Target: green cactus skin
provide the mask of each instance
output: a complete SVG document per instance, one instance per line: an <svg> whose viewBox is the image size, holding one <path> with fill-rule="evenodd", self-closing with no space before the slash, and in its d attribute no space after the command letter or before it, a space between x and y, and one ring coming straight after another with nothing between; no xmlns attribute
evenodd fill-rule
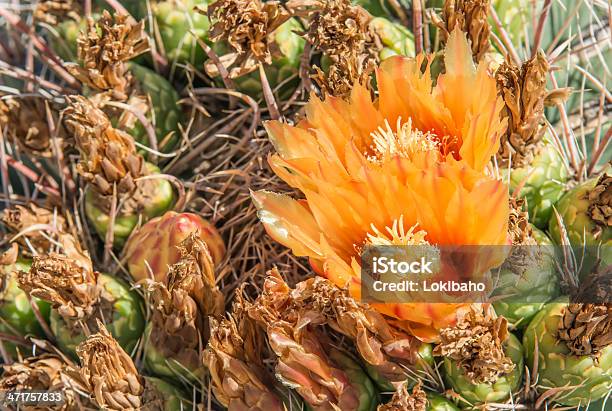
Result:
<svg viewBox="0 0 612 411"><path fill-rule="evenodd" d="M57 36L53 35L49 35L51 47L62 60L69 62L77 62L77 40L80 32L86 29L87 25L86 24L87 20L84 18L78 21L67 19L59 23L55 28L57 32ZM92 15L92 17L96 18L99 16Z"/></svg>
<svg viewBox="0 0 612 411"><path fill-rule="evenodd" d="M530 5L529 0L493 0L492 3L497 15L502 22L505 30L508 34L513 44L522 44L522 39L524 36L524 27L530 23ZM493 33L499 37L500 33L493 21L493 17L489 17L489 22L491 26Z"/></svg>
<svg viewBox="0 0 612 411"><path fill-rule="evenodd" d="M106 328L128 354L132 352L143 333L145 320L142 310L142 302L140 297L136 292L131 290L128 284L117 278L101 273L98 279L99 285L110 295L114 297L112 318L105 318ZM76 348L85 338L85 334L79 331L75 333L71 332L64 320L56 311L52 309L50 317L50 327L56 337L58 346L63 352L72 354L76 359Z"/></svg>
<svg viewBox="0 0 612 411"><path fill-rule="evenodd" d="M152 11L157 24L166 55L170 63L185 64L189 63L201 70L207 56L194 36L206 41L210 23L207 16L194 11L194 7L198 6L205 9L210 1L204 0L167 0L165 1L152 2Z"/></svg>
<svg viewBox="0 0 612 411"><path fill-rule="evenodd" d="M175 195L171 183L163 179L156 179L157 189L155 198L147 204L142 212L145 221L151 218L161 215L172 207L175 199ZM95 203L95 198L91 190L86 190L85 211L88 218L100 238L104 239L110 222L110 216L97 207ZM117 248L121 248L140 219L137 213L128 215L121 215L116 217L113 228L114 232L114 240L113 245ZM159 169L150 163L146 163L149 170L152 174L159 173Z"/></svg>
<svg viewBox="0 0 612 411"><path fill-rule="evenodd" d="M433 346L427 343L421 343L418 352L420 358L414 366L413 371L417 373L421 372L425 372L434 365ZM381 375L375 367L368 363L364 363L364 367L369 376L374 382L380 391L385 392L394 392L395 388L392 383ZM410 389L415 385L415 381L411 379L405 381Z"/></svg>
<svg viewBox="0 0 612 411"><path fill-rule="evenodd" d="M559 199L563 194L568 176L567 170L563 164L561 157L552 144L548 143L543 146L541 150L530 165L525 167L511 170L510 177L510 184L512 192L524 182L524 184L520 191L520 195L527 200L528 210L531 222L537 227L543 230L547 229L549 220L553 214L552 207Z"/></svg>
<svg viewBox="0 0 612 411"><path fill-rule="evenodd" d="M475 385L468 380L461 367L458 366L455 361L447 357L444 358L445 381L449 384L451 388L469 402L474 405L483 403L502 402L508 399L511 393L516 391L519 387L521 382L523 371L523 348L519 340L511 333L504 345L506 355L510 358L515 365L514 369L507 375L499 377L494 384L484 383Z"/></svg>
<svg viewBox="0 0 612 411"><path fill-rule="evenodd" d="M427 411L459 411L459 408L450 401L444 397L438 394L430 393L428 391L427 396L428 403L427 407Z"/></svg>
<svg viewBox="0 0 612 411"><path fill-rule="evenodd" d="M587 213L589 205L588 194L595 186L597 182L597 178L592 178L568 191L563 196L556 204L555 208L561 217L568 234L570 244L581 247L584 243L588 246L596 246L600 244L607 245L612 245L612 228L609 227L604 230L599 238L593 237L593 231L595 228L595 224ZM553 241L557 244L561 244L561 231L555 214L550 217L549 228L549 232Z"/></svg>
<svg viewBox="0 0 612 411"><path fill-rule="evenodd" d="M566 345L557 341L556 337L560 320L563 314L564 309L568 304L566 299L547 304L544 309L537 314L527 328L523 337L523 343L525 347L527 366L533 368L536 339L538 348L538 381L542 392L549 388L568 386L576 386L579 387L555 401L566 406L576 406L581 405L581 409L587 405L589 401L594 402L606 396L612 389L612 345L608 346L601 352L597 363L589 356L578 356L572 355Z"/></svg>
<svg viewBox="0 0 612 411"><path fill-rule="evenodd" d="M379 55L381 61L391 56L398 55L413 57L415 56L415 52L414 35L406 28L383 17L375 17L370 23L370 25L379 36L384 46Z"/></svg>
<svg viewBox="0 0 612 411"><path fill-rule="evenodd" d="M145 341L147 342L144 349L145 357L145 363L148 370L154 375L164 378L174 380L178 382L187 380L196 383L203 377L206 371L202 365L194 369L188 368L186 364L181 363L172 358L167 358L149 342L149 337L152 330L152 323L148 323L145 329Z"/></svg>
<svg viewBox="0 0 612 411"><path fill-rule="evenodd" d="M501 269L499 275L499 287L495 290L495 295L507 295L511 293L516 294L493 303L493 307L498 315L505 317L514 328L521 329L527 326L532 318L541 310L545 303L559 296L559 286L554 253L550 239L541 231L532 226L533 236L541 247L540 258L536 261L522 273L515 273L509 268Z"/></svg>
<svg viewBox="0 0 612 411"><path fill-rule="evenodd" d="M165 411L183 411L192 409L192 403L185 399L184 393L180 389L165 381L155 377L145 376L144 379L146 388L156 391L164 399L162 404L151 407L156 410Z"/></svg>
<svg viewBox="0 0 612 411"><path fill-rule="evenodd" d="M144 92L150 100L154 111L148 115L150 121L153 114L155 119L155 133L157 138L158 150L162 152L169 152L179 140L179 130L178 126L182 114L178 105L179 96L173 86L163 77L152 70L131 62L130 70L134 77L138 80L140 91ZM126 130L140 143L146 146L150 146L149 140L145 130L141 123L137 121L135 127L131 130Z"/></svg>
<svg viewBox="0 0 612 411"><path fill-rule="evenodd" d="M16 332L20 336L31 336L39 338L43 338L45 335L41 326L33 310L25 292L19 288L17 280L13 272L18 271L29 271L31 262L23 260L18 262L7 270L6 279L6 283L0 291L0 333L12 334ZM33 300L36 304L42 316L48 324L50 312L50 304L33 296ZM4 342L4 346L8 353L12 355L16 354L16 346L9 342ZM0 280L0 283L5 280Z"/></svg>
<svg viewBox="0 0 612 411"><path fill-rule="evenodd" d="M598 258L600 258L602 267L612 263L612 227L605 228L598 239L593 234L595 224L587 213L589 205L588 193L597 184L597 178L593 178L575 187L564 194L555 207L562 220L568 235L569 241L576 257L582 264L579 275L582 280L592 272ZM549 233L554 243L561 245L561 232L557 217L553 213L549 225ZM588 248L583 248L584 244Z"/></svg>
<svg viewBox="0 0 612 411"><path fill-rule="evenodd" d="M379 400L378 392L374 386L372 381L357 362L347 354L343 353L336 349L331 349L329 353L329 357L339 369L346 373L347 377L353 385L357 386L360 392L359 407L353 411L376 411Z"/></svg>

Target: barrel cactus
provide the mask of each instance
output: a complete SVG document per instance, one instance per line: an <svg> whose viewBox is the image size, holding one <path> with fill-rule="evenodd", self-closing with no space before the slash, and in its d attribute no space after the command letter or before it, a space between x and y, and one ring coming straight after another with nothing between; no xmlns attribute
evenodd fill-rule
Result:
<svg viewBox="0 0 612 411"><path fill-rule="evenodd" d="M609 337L612 314L610 306L602 305L568 303L566 299L547 304L534 318L524 333L523 342L526 352L526 360L533 373L537 372L540 393L552 388L558 389L558 394L551 398L564 406L579 406L583 407L604 397L612 390L612 346Z"/></svg>

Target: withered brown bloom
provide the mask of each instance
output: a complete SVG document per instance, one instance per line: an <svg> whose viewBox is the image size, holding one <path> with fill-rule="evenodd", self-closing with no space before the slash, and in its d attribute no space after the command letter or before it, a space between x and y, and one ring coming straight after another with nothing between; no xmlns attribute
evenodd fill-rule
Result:
<svg viewBox="0 0 612 411"><path fill-rule="evenodd" d="M51 245L49 235L65 233L68 228L66 221L60 210L40 207L34 203L29 203L25 205L16 205L2 211L0 219L11 235L12 236L18 236L15 241L22 247L23 251L29 251L30 244L38 253L43 254L49 252ZM47 236L42 234L43 230L47 232Z"/></svg>
<svg viewBox="0 0 612 411"><path fill-rule="evenodd" d="M15 144L26 153L42 157L51 157L53 153L51 144L53 136L49 126L49 120L59 128L57 135L59 143L63 137L63 131L57 121L59 117L57 111L50 104L47 112L46 101L42 96L14 96L4 95L0 94L0 127L4 135L11 143ZM52 118L48 119L49 114Z"/></svg>
<svg viewBox="0 0 612 411"><path fill-rule="evenodd" d="M80 260L67 257L63 255L54 253L46 255L34 257L31 268L28 272L19 272L18 277L19 286L31 295L50 302L62 317L71 323L87 319L93 315L100 298L101 290L97 283L98 273L94 271L91 262L86 254Z"/></svg>
<svg viewBox="0 0 612 411"><path fill-rule="evenodd" d="M588 213L591 218L596 224L596 230L593 234L597 237L599 237L603 231L612 227L612 176L607 173L603 173L599 178L595 187L589 192L588 196L589 204Z"/></svg>
<svg viewBox="0 0 612 411"><path fill-rule="evenodd" d="M510 204L508 231L512 239L512 245L536 245L536 241L533 237L533 230L531 225L529 222L529 216L526 207L526 203L524 199L518 199L511 196L509 200Z"/></svg>
<svg viewBox="0 0 612 411"><path fill-rule="evenodd" d="M423 361L418 352L422 343L417 339L391 326L381 314L366 304L359 302L349 295L348 290L339 288L328 280L321 277L317 277L299 282L290 294L291 303L286 310L296 310L304 312L303 316L314 317L320 316L325 324L353 341L361 357L369 364L376 369L379 374L394 384L402 385L407 377L407 369Z"/></svg>
<svg viewBox="0 0 612 411"><path fill-rule="evenodd" d="M81 20L80 19L81 8L79 3L72 0L45 0L37 3L33 13L33 17L37 21L43 22L53 26L67 19L68 18L77 21Z"/></svg>
<svg viewBox="0 0 612 411"><path fill-rule="evenodd" d="M207 349L204 351L203 360L210 373L213 393L219 402L229 409L263 411L285 411L283 404L278 395L272 389L272 376L265 371L261 358L265 348L261 331L253 320L249 318L245 310L245 303L242 298L242 289L236 293L231 314L219 320L212 318L210 325L210 336Z"/></svg>
<svg viewBox="0 0 612 411"><path fill-rule="evenodd" d="M549 65L543 53L539 51L533 58L527 61L519 68L508 62L503 63L496 72L496 77L498 92L504 100L505 108L502 115L508 118L508 127L500 142L500 147L497 157L498 163L505 167L519 168L530 164L539 151L544 131L544 106L547 95L546 88L546 79L549 69Z"/></svg>
<svg viewBox="0 0 612 411"><path fill-rule="evenodd" d="M77 170L86 181L91 184L97 197L98 205L106 211L109 211L114 185L118 196L126 196L127 200L123 210L136 209L146 201L148 179L139 184L135 180L140 177L148 174L142 156L137 152L132 137L125 132L113 127L109 119L103 111L95 106L92 101L82 96L71 96L67 107L64 112L64 121L73 138L81 156L81 160L77 166Z"/></svg>
<svg viewBox="0 0 612 411"><path fill-rule="evenodd" d="M178 362L181 366L196 374L201 367L200 353L208 337L209 317L222 315L225 299L215 283L214 266L206 245L195 232L178 246L181 254L181 260L170 267L166 285L152 280L149 287L151 304L153 308L151 320L152 330L148 343L168 359Z"/></svg>
<svg viewBox="0 0 612 411"><path fill-rule="evenodd" d="M475 62L480 62L491 46L489 41L490 31L490 26L488 22L488 16L490 5L490 0L445 0L443 10L443 23L441 26L444 37L448 38L453 29L458 26L460 30L466 33L468 40L470 39L473 58Z"/></svg>
<svg viewBox="0 0 612 411"><path fill-rule="evenodd" d="M505 354L503 344L508 336L508 327L507 320L502 317L494 318L490 311L486 311L480 306L472 306L470 310L463 314L454 327L440 330L441 343L434 348L434 355L449 357L457 362L458 366L463 369L467 378L474 384L495 382L499 377L512 371L515 365Z"/></svg>
<svg viewBox="0 0 612 411"><path fill-rule="evenodd" d="M106 329L103 324L99 324L99 333L90 336L77 347L77 353L81 362L80 375L85 386L92 395L98 406L106 410L115 410L119 411L132 409L139 410L143 404L142 397L145 391L145 384L129 355L124 351Z"/></svg>
<svg viewBox="0 0 612 411"><path fill-rule="evenodd" d="M413 388L411 393L408 392L408 388L406 384L399 385L392 398L388 403L378 406L377 411L425 411L427 408L427 400L426 393L422 390L420 380Z"/></svg>
<svg viewBox="0 0 612 411"><path fill-rule="evenodd" d="M571 303L565 309L562 317L560 321L558 333L557 337L559 341L564 342L573 354L578 356L587 355L597 358L603 349L612 344L612 305L585 304Z"/></svg>
<svg viewBox="0 0 612 411"><path fill-rule="evenodd" d="M108 92L114 100L124 101L128 99L132 83L132 78L127 63L131 59L145 52L150 48L144 32L144 21L134 24L128 23L128 17L124 15L111 15L108 11L104 11L98 22L89 17L87 30L80 35L77 41L78 47L78 57L83 65L71 64L66 67L80 81L98 92Z"/></svg>
<svg viewBox="0 0 612 411"><path fill-rule="evenodd" d="M312 16L306 38L314 47L330 59L331 63L326 75L320 68L315 67L314 79L325 93L337 96L347 96L355 83L369 85L369 78L379 61L379 53L382 48L382 43L379 37L369 24L372 18L366 10L359 6L353 6L349 0L329 0L321 3L318 10Z"/></svg>
<svg viewBox="0 0 612 411"><path fill-rule="evenodd" d="M12 364L3 366L3 373L0 379L0 391L62 391L64 398L64 402L56 405L24 405L19 408L25 411L64 411L84 409L83 405L88 405L86 398L79 398L77 403L77 394L73 388L82 388L66 372L69 365L64 359L54 354L44 354L29 358Z"/></svg>
<svg viewBox="0 0 612 411"><path fill-rule="evenodd" d="M206 11L199 9L200 13L206 13L212 23L209 33L211 41L226 41L234 49L234 53L221 58L229 65L238 66L230 70L230 77L234 78L247 73L256 69L258 63L272 64L273 51L273 32L290 18L289 14L278 1L245 0L218 0L207 6Z"/></svg>

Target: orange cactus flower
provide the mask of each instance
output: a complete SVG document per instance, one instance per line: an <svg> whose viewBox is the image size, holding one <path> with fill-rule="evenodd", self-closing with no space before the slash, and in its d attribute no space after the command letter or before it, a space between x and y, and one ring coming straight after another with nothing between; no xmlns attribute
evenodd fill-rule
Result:
<svg viewBox="0 0 612 411"><path fill-rule="evenodd" d="M260 218L269 234L277 241L291 248L295 255L308 257L315 270L340 286L348 286L353 296L360 296L361 282L360 252L365 245L401 245L424 244L447 245L507 245L508 187L488 174L491 157L497 152L505 124L499 115L503 104L497 95L495 82L484 65L474 66L470 49L464 34L456 29L450 36L445 54L446 73L439 76L435 87L429 73L430 59L393 57L382 63L377 73L379 96L374 102L365 86L356 86L347 101L329 96L324 102L313 96L306 107L306 118L293 127L276 121L267 123L268 134L278 153L268 159L277 175L304 194L304 199L297 200L285 195L262 191L252 193ZM454 323L459 306L452 304L400 303L375 305L381 312L395 318L423 340L436 340L438 329Z"/></svg>

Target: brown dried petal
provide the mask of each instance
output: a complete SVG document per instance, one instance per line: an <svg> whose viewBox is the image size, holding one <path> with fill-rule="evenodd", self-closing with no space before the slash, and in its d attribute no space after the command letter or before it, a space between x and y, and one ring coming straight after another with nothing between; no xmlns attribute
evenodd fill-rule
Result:
<svg viewBox="0 0 612 411"><path fill-rule="evenodd" d="M598 238L604 230L610 229L612 226L612 176L607 173L603 173L598 180L594 188L589 192L588 196L589 204L588 213L591 218L596 224L596 228L593 234Z"/></svg>
<svg viewBox="0 0 612 411"><path fill-rule="evenodd" d="M272 270L264 284L263 292L249 308L249 316L259 323L266 331L270 346L279 359L274 374L286 385L295 389L306 402L315 409L327 410L336 409L348 410L355 409L359 403L358 389L349 380L347 374L335 365L328 355L331 346L317 326L325 324L326 318L321 312L301 306L302 302L293 300L291 291L276 270Z"/></svg>
<svg viewBox="0 0 612 411"><path fill-rule="evenodd" d="M533 229L529 222L529 216L526 207L525 199L518 199L511 197L509 201L510 203L510 209L508 231L512 239L512 245L535 245L536 243L533 237Z"/></svg>
<svg viewBox="0 0 612 411"><path fill-rule="evenodd" d="M204 363L210 373L213 392L218 401L229 409L240 411L252 410L257 411L280 411L285 409L279 397L270 388L270 377L265 372L259 357L263 350L263 343L261 333L254 323L246 314L240 290L233 306L232 313L226 318L219 320L211 319L210 328L210 337L207 348L203 355Z"/></svg>
<svg viewBox="0 0 612 411"><path fill-rule="evenodd" d="M52 253L44 256L35 256L29 272L19 272L18 277L20 288L34 296L51 303L65 319L72 321L87 319L94 311L95 305L99 300L101 291L97 283L98 272L93 271L89 258L79 260L70 258L59 254Z"/></svg>
<svg viewBox="0 0 612 411"><path fill-rule="evenodd" d="M315 67L314 79L324 92L337 96L347 96L354 84L369 84L369 77L379 61L379 53L382 48L382 43L378 35L369 25L372 18L361 6L353 6L349 0L332 0L321 3L319 12L312 17L306 38L316 49L321 51L332 61L327 74L323 73L319 68Z"/></svg>
<svg viewBox="0 0 612 411"><path fill-rule="evenodd" d="M472 306L470 310L463 315L454 327L441 330L441 343L434 350L434 355L448 357L456 361L463 369L467 378L474 384L495 382L500 376L505 375L514 369L515 365L510 358L505 356L503 344L508 336L507 321L504 317L494 318L489 311L484 312L481 306Z"/></svg>
<svg viewBox="0 0 612 411"><path fill-rule="evenodd" d="M76 348L81 364L80 375L97 404L104 409L117 411L133 409L139 409L142 404L142 395L144 391L144 384L131 358L119 345L102 324L98 323L99 333L90 336Z"/></svg>
<svg viewBox="0 0 612 411"><path fill-rule="evenodd" d="M96 23L92 18L88 18L88 27L86 32L81 33L77 41L78 47L78 59L83 62L81 66L74 64L69 65L68 69L75 77L95 90L103 92L111 92L114 99L122 101L126 101L130 93L132 77L128 70L127 61L147 51L149 47L144 30L144 21L134 24L128 23L128 17L124 15L111 15L106 9Z"/></svg>
<svg viewBox="0 0 612 411"><path fill-rule="evenodd" d="M488 23L488 16L490 5L490 0L446 0L444 4L443 13L443 18L445 25L443 32L447 38L457 25L460 30L466 33L468 40L470 40L473 58L475 62L480 62L490 48L489 38L490 34L490 27Z"/></svg>
<svg viewBox="0 0 612 411"><path fill-rule="evenodd" d="M500 143L500 149L497 155L499 164L507 167L511 161L512 168L519 168L530 164L541 148L541 141L544 130L544 104L547 96L546 87L546 78L549 68L546 58L542 52L538 52L533 58L527 61L519 68L508 62L503 63L497 71L496 76L498 92L504 98L505 108L502 115L508 118L508 128Z"/></svg>
<svg viewBox="0 0 612 411"><path fill-rule="evenodd" d="M43 97L37 96L3 96L0 94L0 126L8 140L17 145L28 154L44 157L51 157L53 153L51 144L52 136L49 126L48 115L46 101ZM53 124L57 124L58 114L56 110L49 106L49 113L52 117ZM63 136L63 131L60 127L57 138L61 139Z"/></svg>
<svg viewBox="0 0 612 411"><path fill-rule="evenodd" d="M289 15L285 9L281 7L279 2L273 1L262 2L261 0L218 0L208 5L206 12L200 9L201 13L206 13L213 23L210 29L209 35L212 41L226 40L238 55L235 64L242 66L251 59L268 64L272 63L272 48L273 43L271 35L277 28L289 19Z"/></svg>
<svg viewBox="0 0 612 411"><path fill-rule="evenodd" d="M327 325L354 341L360 355L365 361L376 368L380 374L390 381L399 383L405 381L407 368L417 363L420 359L418 353L421 342L391 326L382 315L368 305L359 302L349 295L348 290L339 288L326 279L320 277L316 277L297 284L295 288L291 293L292 303L292 309L312 312L324 317Z"/></svg>
<svg viewBox="0 0 612 411"><path fill-rule="evenodd" d="M45 230L44 226L46 226L46 231L61 233L67 229L66 221L60 212L37 206L35 203L29 203L24 206L16 205L3 211L1 217L2 222L13 236L20 234L16 241L21 245L24 250L29 250L29 244L39 253L44 253L48 252L51 246L49 239L42 234L41 230ZM41 228L37 230L30 230L37 226Z"/></svg>
<svg viewBox="0 0 612 411"><path fill-rule="evenodd" d="M565 342L568 347L573 354L578 356L587 355L598 358L602 350L612 343L612 305L582 304L572 303L567 306L561 319L557 336L559 340Z"/></svg>
<svg viewBox="0 0 612 411"><path fill-rule="evenodd" d="M79 3L72 0L47 0L38 2L32 16L34 19L48 24L54 26L68 18L78 21L80 20L80 12L81 12Z"/></svg>
<svg viewBox="0 0 612 411"><path fill-rule="evenodd" d="M78 409L76 399L77 394L72 388L72 380L65 374L67 365L65 361L57 355L51 354L43 354L36 357L31 357L19 362L3 366L3 373L0 379L0 391L22 391L26 390L47 391L62 391L65 400L64 403L53 406L48 405L40 406L24 406L20 408L26 411L41 411L46 410L59 411L74 410Z"/></svg>
<svg viewBox="0 0 612 411"><path fill-rule="evenodd" d="M422 390L420 381L413 387L411 395L408 391L407 384L403 384L398 387L392 398L388 403L378 406L377 411L425 411L427 408L427 400L426 393Z"/></svg>
<svg viewBox="0 0 612 411"><path fill-rule="evenodd" d="M77 169L84 179L90 183L100 197L110 197L113 193L113 185L117 184L117 195L137 196L136 190L145 186L136 184L134 180L146 174L143 158L137 152L132 138L126 133L111 126L109 118L88 99L82 96L70 96L69 104L64 113L65 122L74 139L81 156ZM106 203L111 199L105 198Z"/></svg>

